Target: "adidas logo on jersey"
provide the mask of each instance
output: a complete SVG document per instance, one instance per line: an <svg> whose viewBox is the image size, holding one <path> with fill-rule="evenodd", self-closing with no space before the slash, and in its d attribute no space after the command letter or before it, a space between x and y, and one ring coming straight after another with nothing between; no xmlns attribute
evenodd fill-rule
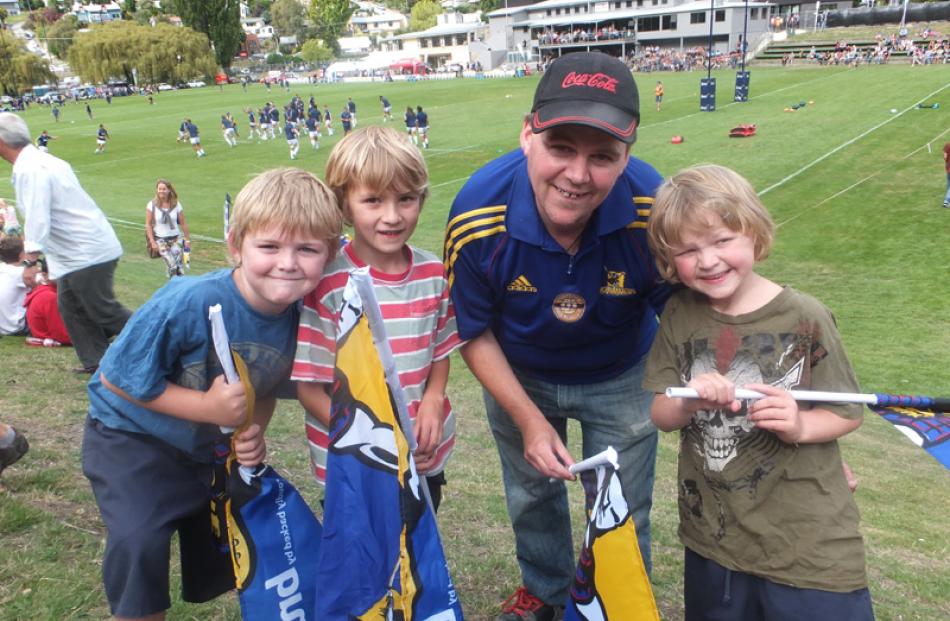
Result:
<svg viewBox="0 0 950 621"><path fill-rule="evenodd" d="M537 288L533 286L527 278L523 274L507 285L507 290L513 292L537 293Z"/></svg>

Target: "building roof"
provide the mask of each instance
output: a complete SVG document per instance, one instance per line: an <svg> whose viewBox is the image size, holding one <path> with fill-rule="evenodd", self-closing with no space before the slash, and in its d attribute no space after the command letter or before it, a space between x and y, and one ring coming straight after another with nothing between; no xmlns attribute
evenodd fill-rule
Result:
<svg viewBox="0 0 950 621"><path fill-rule="evenodd" d="M485 24L478 22L467 22L469 23L447 24L440 24L428 29L421 31L407 33L387 38L397 40L413 39L425 37L450 35L468 33L484 28Z"/></svg>

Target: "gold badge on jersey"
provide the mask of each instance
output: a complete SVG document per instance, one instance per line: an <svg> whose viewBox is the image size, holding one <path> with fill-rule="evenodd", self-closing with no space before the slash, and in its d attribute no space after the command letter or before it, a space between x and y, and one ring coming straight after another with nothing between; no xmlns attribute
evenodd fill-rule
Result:
<svg viewBox="0 0 950 621"><path fill-rule="evenodd" d="M621 271L614 271L606 270L605 284L598 290L602 295L617 296L627 296L636 294L636 289L625 287L625 283L626 273Z"/></svg>
<svg viewBox="0 0 950 621"><path fill-rule="evenodd" d="M586 309L586 302L584 298L574 293L565 292L557 295L552 304L552 309L555 316L558 320L567 323L572 323L581 319Z"/></svg>

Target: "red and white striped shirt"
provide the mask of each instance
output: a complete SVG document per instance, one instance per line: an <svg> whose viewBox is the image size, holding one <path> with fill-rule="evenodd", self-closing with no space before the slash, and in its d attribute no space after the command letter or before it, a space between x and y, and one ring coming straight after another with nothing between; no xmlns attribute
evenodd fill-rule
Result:
<svg viewBox="0 0 950 621"><path fill-rule="evenodd" d="M408 406L410 419L415 419L433 362L443 359L462 344L457 334L454 309L451 302L442 262L432 254L409 246L411 263L403 274L387 274L370 269L388 337ZM343 292L351 270L365 266L347 243L342 249L338 257L328 266L317 288L305 297L300 319L297 348L292 373L292 380L332 384L333 380L339 314ZM319 483L325 484L327 451L329 441L327 429L308 413L306 417L306 430L314 476ZM436 465L427 475L441 472L455 444L456 421L447 397L443 409L443 434L436 452Z"/></svg>

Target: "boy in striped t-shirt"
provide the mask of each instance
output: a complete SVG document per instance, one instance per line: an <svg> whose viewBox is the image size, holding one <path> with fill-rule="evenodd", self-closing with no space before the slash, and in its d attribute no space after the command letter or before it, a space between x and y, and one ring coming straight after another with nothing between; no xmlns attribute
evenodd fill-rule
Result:
<svg viewBox="0 0 950 621"><path fill-rule="evenodd" d="M418 446L414 454L417 470L425 476L434 506L437 510L445 481L443 469L455 443L455 419L445 394L449 370L449 353L461 346L442 262L436 256L407 244L417 224L427 191L428 177L425 162L418 149L391 128L370 126L348 134L333 149L327 162L326 183L335 192L346 221L353 226L353 239L324 271L324 276L316 290L305 297L301 317L292 379L298 382L298 396L307 411L306 429L314 475L321 484L325 483L330 409L329 389L333 381L338 316L344 288L351 270L368 265L406 398Z"/></svg>

